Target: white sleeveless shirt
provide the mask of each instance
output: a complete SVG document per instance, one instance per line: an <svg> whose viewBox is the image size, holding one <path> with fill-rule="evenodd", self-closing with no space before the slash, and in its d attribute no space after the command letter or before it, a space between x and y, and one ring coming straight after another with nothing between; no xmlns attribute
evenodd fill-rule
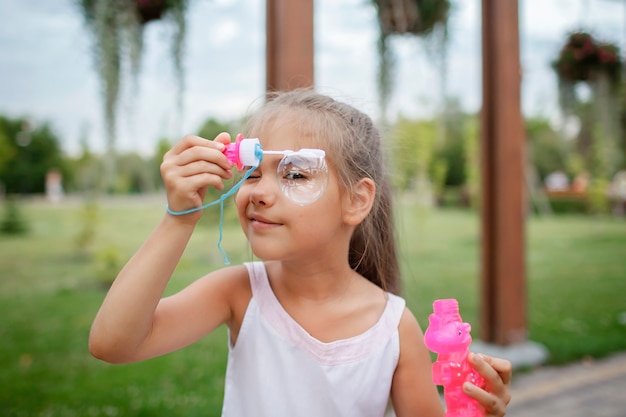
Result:
<svg viewBox="0 0 626 417"><path fill-rule="evenodd" d="M365 417L384 417L389 400L392 379L399 357L399 340L398 325L405 306L405 300L390 293L383 313L375 325L360 335L328 343L321 342L310 335L285 311L271 289L263 262L246 263L251 283L252 296L246 311L235 346L230 345L225 384L225 390L222 417L332 417L336 416Z"/></svg>

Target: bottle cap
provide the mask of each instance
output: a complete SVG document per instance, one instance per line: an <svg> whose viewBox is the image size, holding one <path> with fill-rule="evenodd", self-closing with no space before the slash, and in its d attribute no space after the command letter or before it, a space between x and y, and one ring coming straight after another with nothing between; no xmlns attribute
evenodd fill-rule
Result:
<svg viewBox="0 0 626 417"><path fill-rule="evenodd" d="M260 164L262 152L257 151L261 146L258 138L244 138L242 134L238 134L234 143L227 144L223 152L228 159L235 164L238 170L242 170L245 166L256 167Z"/></svg>
<svg viewBox="0 0 626 417"><path fill-rule="evenodd" d="M243 138L239 143L239 163L241 164L241 168L237 167L241 170L244 166L253 167L257 167L261 162L257 152L258 147L260 147L260 143L258 138Z"/></svg>

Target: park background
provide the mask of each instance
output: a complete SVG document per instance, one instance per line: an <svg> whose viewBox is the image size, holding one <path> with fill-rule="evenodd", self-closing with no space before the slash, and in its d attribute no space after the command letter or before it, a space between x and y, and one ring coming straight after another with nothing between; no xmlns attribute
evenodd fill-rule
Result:
<svg viewBox="0 0 626 417"><path fill-rule="evenodd" d="M115 181L103 184L103 168L109 155L91 36L77 2L1 2L0 15L7 21L0 28L0 180L3 188L0 243L0 370L0 414L8 416L219 415L227 348L225 329L180 352L138 364L114 366L95 361L87 352L88 328L111 280L163 214L165 201L157 169L163 152L185 132L212 138L220 131L237 132L245 115L264 94L264 10L262 1L192 0L188 6L182 106L178 106L178 83L169 50L172 22L156 21L146 25L143 62L136 86L127 72L118 104L115 148ZM581 81L564 90L554 64L573 33L591 35L596 45L616 46L621 63L626 35L626 2L608 0L554 1L520 0L522 94L528 149L528 208L527 231L528 337L547 347L551 364L598 358L626 349L626 225L615 179L624 166L623 80L620 76L606 95L593 80ZM316 1L316 86L322 91L351 102L379 121L392 152L405 298L424 327L433 299L453 297L460 300L463 317L478 335L480 230L477 204L480 91L480 1L453 1L444 56L437 30L430 36L401 35L389 40L395 54L394 83L384 115L379 101L376 9L369 1ZM206 213L167 291L172 293L223 262L216 248L218 211ZM227 205L224 247L233 263L251 259L232 210ZM608 120L598 117L598 107L614 103ZM573 93L568 102L561 93Z"/></svg>

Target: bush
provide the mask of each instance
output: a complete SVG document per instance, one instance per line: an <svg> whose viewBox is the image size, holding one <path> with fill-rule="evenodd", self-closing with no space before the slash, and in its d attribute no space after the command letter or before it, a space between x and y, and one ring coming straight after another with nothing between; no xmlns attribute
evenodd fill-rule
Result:
<svg viewBox="0 0 626 417"><path fill-rule="evenodd" d="M21 213L15 198L10 197L5 200L5 208L4 217L0 225L0 233L5 234L17 235L18 234L25 234L28 230L27 224Z"/></svg>
<svg viewBox="0 0 626 417"><path fill-rule="evenodd" d="M577 199L551 199L550 204L554 213L557 214L584 214L588 212L587 203L586 201Z"/></svg>

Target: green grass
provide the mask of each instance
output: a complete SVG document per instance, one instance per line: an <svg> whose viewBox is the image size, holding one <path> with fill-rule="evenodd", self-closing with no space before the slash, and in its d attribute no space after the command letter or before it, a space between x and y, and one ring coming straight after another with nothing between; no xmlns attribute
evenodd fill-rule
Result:
<svg viewBox="0 0 626 417"><path fill-rule="evenodd" d="M101 281L110 279L151 230L163 213L163 199L122 199L103 202L99 205L94 242L79 249L75 242L83 227L83 209L81 203L67 203L57 206L28 202L21 207L31 231L28 235L0 237L0 415L37 417L52 416L220 416L227 352L226 332L223 328L190 347L163 357L131 365L108 365L94 359L87 353L87 337L91 321L105 294ZM626 349L626 327L619 318L626 310L626 220L569 216L529 220L527 229L528 329L530 339L542 343L549 349L552 363L564 363L586 356L598 357ZM398 214L404 279L404 296L423 326L434 298L459 298L463 318L472 323L474 335L479 334L479 221L473 213L458 211L420 211L406 202ZM215 246L219 233L208 218L202 222L168 288L167 293L174 292L213 268L223 265ZM250 258L249 250L236 224L228 224L225 229L223 245L233 264ZM109 254L114 266L103 267L102 254Z"/></svg>

